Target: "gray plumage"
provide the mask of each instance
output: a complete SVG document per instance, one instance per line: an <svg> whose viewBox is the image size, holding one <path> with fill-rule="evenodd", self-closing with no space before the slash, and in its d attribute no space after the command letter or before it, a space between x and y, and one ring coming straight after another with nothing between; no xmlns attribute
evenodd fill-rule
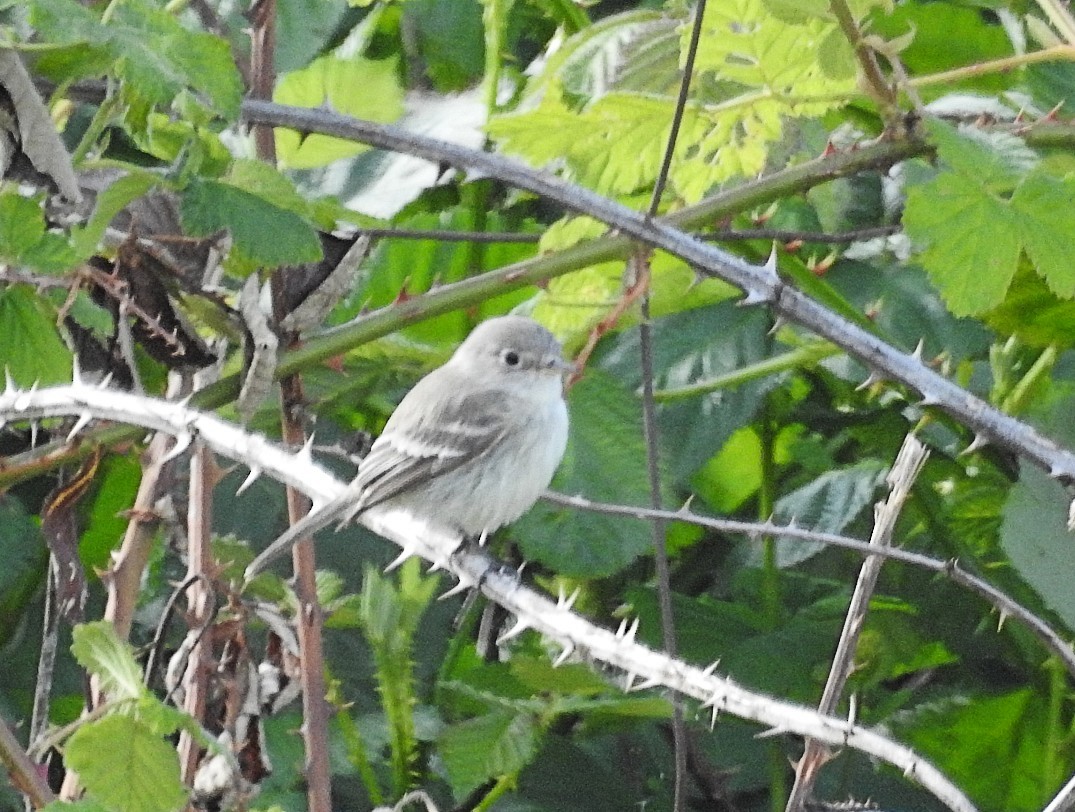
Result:
<svg viewBox="0 0 1075 812"><path fill-rule="evenodd" d="M563 375L573 368L563 360L561 346L548 330L527 317L505 316L488 320L477 326L447 362L420 380L398 405L347 489L329 504L303 518L269 546L247 569L248 580L291 545L343 517L345 521L378 504L401 508L434 525L473 536L492 532L522 515L546 489L565 451L568 421L563 394Z"/></svg>

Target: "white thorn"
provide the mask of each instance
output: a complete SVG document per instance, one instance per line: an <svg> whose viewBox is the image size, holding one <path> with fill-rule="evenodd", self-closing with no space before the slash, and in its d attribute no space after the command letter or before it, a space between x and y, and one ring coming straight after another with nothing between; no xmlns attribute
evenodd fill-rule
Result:
<svg viewBox="0 0 1075 812"><path fill-rule="evenodd" d="M716 705L714 704L711 711L710 727L710 731L714 730L720 712Z"/></svg>
<svg viewBox="0 0 1075 812"><path fill-rule="evenodd" d="M389 563L383 570L386 574L391 572L397 568L414 555L414 549L408 547L404 547L398 556Z"/></svg>
<svg viewBox="0 0 1075 812"><path fill-rule="evenodd" d="M555 668L561 666L574 653L575 647L573 643L568 643L552 662L552 666Z"/></svg>
<svg viewBox="0 0 1075 812"><path fill-rule="evenodd" d="M67 442L69 442L89 423L92 418L91 414L87 412L80 414L76 422L66 438Z"/></svg>
<svg viewBox="0 0 1075 812"><path fill-rule="evenodd" d="M520 617L511 628L501 634L496 641L497 645L501 645L509 641L513 638L517 636L530 627L529 623Z"/></svg>
<svg viewBox="0 0 1075 812"><path fill-rule="evenodd" d="M966 456L975 452L988 445L989 445L989 439L984 435L980 433L977 433L970 444L963 451L959 452L959 456Z"/></svg>
<svg viewBox="0 0 1075 812"><path fill-rule="evenodd" d="M769 256L764 264L763 269L773 282L778 281L777 266L777 262L778 250L777 243L774 239Z"/></svg>
<svg viewBox="0 0 1075 812"><path fill-rule="evenodd" d="M914 350L911 354L911 358L920 364L924 364L924 340L920 338Z"/></svg>
<svg viewBox="0 0 1075 812"><path fill-rule="evenodd" d="M788 731L784 726L775 726L754 735L754 739L764 739L771 738L782 735Z"/></svg>
<svg viewBox="0 0 1075 812"><path fill-rule="evenodd" d="M853 728L856 722L857 716L857 694L852 693L849 698L849 706L848 719L849 727Z"/></svg>
<svg viewBox="0 0 1075 812"><path fill-rule="evenodd" d="M862 383L855 387L855 392L867 390L876 384L882 383L884 379L875 372L871 372Z"/></svg>
<svg viewBox="0 0 1075 812"><path fill-rule="evenodd" d="M624 634L624 639L629 642L634 642L639 626L640 621L639 617L635 617L633 621Z"/></svg>
<svg viewBox="0 0 1075 812"><path fill-rule="evenodd" d="M562 584L561 589L557 604L557 608L563 611L570 611L580 594L580 588L576 587L570 596L565 597L562 590Z"/></svg>
<svg viewBox="0 0 1075 812"><path fill-rule="evenodd" d="M444 600L473 588L474 582L468 577L460 577L459 582L438 596L438 600Z"/></svg>
<svg viewBox="0 0 1075 812"><path fill-rule="evenodd" d="M235 495L238 496L247 490L262 474L262 469L252 465L248 475L237 489Z"/></svg>
<svg viewBox="0 0 1075 812"><path fill-rule="evenodd" d="M31 448L35 448L37 444L39 429L39 423L36 421L31 421Z"/></svg>
<svg viewBox="0 0 1075 812"><path fill-rule="evenodd" d="M297 458L304 463L313 462L313 456L312 451L314 440L314 435L312 432L304 443L302 447L296 454Z"/></svg>
<svg viewBox="0 0 1075 812"><path fill-rule="evenodd" d="M478 541L478 547L484 547L487 542L488 538L488 528L482 530L479 536Z"/></svg>
<svg viewBox="0 0 1075 812"><path fill-rule="evenodd" d="M702 672L705 677L709 677L713 675L719 665L720 660L718 659L705 668Z"/></svg>
<svg viewBox="0 0 1075 812"><path fill-rule="evenodd" d="M161 460L162 464L170 461L176 458L185 452L191 444L194 437L188 430L176 435L175 444Z"/></svg>
<svg viewBox="0 0 1075 812"><path fill-rule="evenodd" d="M737 302L738 306L749 306L768 303L773 300L772 292L767 290L760 292L751 290L747 292L743 298Z"/></svg>
<svg viewBox="0 0 1075 812"><path fill-rule="evenodd" d="M1007 611L1002 609L999 614L997 629L998 634L1002 629L1006 620L1009 616L1010 613Z"/></svg>
<svg viewBox="0 0 1075 812"><path fill-rule="evenodd" d="M113 380L114 374L111 370L96 384L96 388L100 390L104 390L108 389L111 384Z"/></svg>
<svg viewBox="0 0 1075 812"><path fill-rule="evenodd" d="M662 680L657 677L651 677L633 686L631 690L636 691L640 691L655 687L663 684Z"/></svg>
<svg viewBox="0 0 1075 812"><path fill-rule="evenodd" d="M622 638L625 636L627 628L627 619L621 619L620 625L615 634L615 638Z"/></svg>
<svg viewBox="0 0 1075 812"><path fill-rule="evenodd" d="M5 394L19 391L12 377L9 367L6 364L4 369L5 379Z"/></svg>
<svg viewBox="0 0 1075 812"><path fill-rule="evenodd" d="M80 368L79 357L76 352L72 357L72 387L76 389L84 385Z"/></svg>
<svg viewBox="0 0 1075 812"><path fill-rule="evenodd" d="M633 688L633 684L636 677L635 672L627 671L625 678L624 691L628 693L632 692Z"/></svg>
<svg viewBox="0 0 1075 812"><path fill-rule="evenodd" d="M194 394L193 392L192 392L185 395L181 398L175 401L176 405L185 410L189 407Z"/></svg>

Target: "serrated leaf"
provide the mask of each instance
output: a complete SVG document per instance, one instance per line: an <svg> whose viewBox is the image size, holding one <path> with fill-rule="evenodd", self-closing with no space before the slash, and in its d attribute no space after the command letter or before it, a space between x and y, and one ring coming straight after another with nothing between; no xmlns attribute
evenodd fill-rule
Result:
<svg viewBox="0 0 1075 812"><path fill-rule="evenodd" d="M1010 191L1024 174L1038 164L1038 155L1027 146L1024 140L1007 132L990 132L968 127L957 128L937 119L930 119L927 123L931 141L936 145L939 157L954 171L974 180L990 192L1001 193Z"/></svg>
<svg viewBox="0 0 1075 812"><path fill-rule="evenodd" d="M41 809L41 812L113 812L108 807L104 806L94 799L88 798L82 798L78 800L71 802L57 800L50 803Z"/></svg>
<svg viewBox="0 0 1075 812"><path fill-rule="evenodd" d="M991 194L973 179L954 172L943 172L933 180L910 190L903 218L904 225L912 239L929 245L919 258L931 279L941 292L950 310L957 315L976 314L995 306L1001 302L1016 272L1020 249L1019 225L1013 219L1007 202Z"/></svg>
<svg viewBox="0 0 1075 812"><path fill-rule="evenodd" d="M339 113L379 122L391 122L403 113L403 91L400 84L398 62L395 58L374 60L358 57L343 58L330 54L316 59L306 68L286 74L278 83L274 92L274 102L310 108L327 105ZM294 168L311 168L325 165L339 159L354 156L370 148L366 145L320 134L302 134L283 128L275 130L276 148L281 165Z"/></svg>
<svg viewBox="0 0 1075 812"><path fill-rule="evenodd" d="M108 22L104 22L91 10L71 0L33 0L30 19L40 35L52 42L67 45L85 44L110 56L115 74L125 81L125 91L150 104L168 104L187 88L199 94L215 111L229 117L237 116L241 94L241 82L226 41L218 37L185 29L174 16L144 0L129 0L110 9Z"/></svg>
<svg viewBox="0 0 1075 812"><path fill-rule="evenodd" d="M36 382L50 384L70 381L72 372L71 354L60 338L55 325L55 314L49 311L46 303L27 286L11 286L0 290L0 369L7 369L18 384L28 386Z"/></svg>
<svg viewBox="0 0 1075 812"><path fill-rule="evenodd" d="M1043 347L1055 344L1061 347L1070 347L1075 340L1075 302L1061 300L1051 291L1040 276L1028 270L1021 270L1016 276L1002 304L985 315L985 322L1000 334L1017 336L1021 342L1038 347Z"/></svg>
<svg viewBox="0 0 1075 812"><path fill-rule="evenodd" d="M770 324L764 312L754 308L742 308L729 301L663 318L654 325L654 360L655 386L658 391L672 390L700 383L762 360L768 352L767 332ZM766 393L780 382L779 376L770 376L727 389L701 394L688 399L662 402L659 413L663 456L677 481L688 479L721 447L732 433L751 419ZM635 330L622 335L602 362L603 366L633 389L641 384L638 335Z"/></svg>
<svg viewBox="0 0 1075 812"><path fill-rule="evenodd" d="M538 747L539 732L531 716L525 713L495 712L446 727L439 739L438 748L448 774L448 780L456 798L463 798L472 790L490 778L518 773L534 756Z"/></svg>
<svg viewBox="0 0 1075 812"><path fill-rule="evenodd" d="M102 690L111 701L136 698L144 695L146 691L142 679L142 671L135 660L130 645L119 639L111 622L97 621L76 626L72 633L72 652L79 664L99 679Z"/></svg>
<svg viewBox="0 0 1075 812"><path fill-rule="evenodd" d="M1060 179L1032 171L1017 188L1011 200L1011 208L1018 216L1019 231L1027 253L1039 273L1058 297L1071 298L1075 293L1075 183L1068 179Z"/></svg>
<svg viewBox="0 0 1075 812"><path fill-rule="evenodd" d="M800 527L806 527L819 532L840 533L873 502L878 487L884 479L885 469L878 461L866 461L842 470L826 472L811 482L781 497L774 506L774 519L777 524L787 524L793 520ZM784 568L793 566L809 558L824 548L824 544L782 539L777 542L776 554L778 566ZM751 562L754 566L761 566L761 551L754 547L755 555Z"/></svg>
<svg viewBox="0 0 1075 812"><path fill-rule="evenodd" d="M1038 468L1022 463L1019 474L1019 480L1012 488L1003 509L1003 518L1000 532L1001 544L1016 571L1041 597L1045 604L1071 628L1075 628L1075 593L1069 587L1075 577L1075 563L1071 557L1072 535L1066 525L1067 513L1071 498L1064 487Z"/></svg>
<svg viewBox="0 0 1075 812"><path fill-rule="evenodd" d="M178 757L174 749L156 733L132 716L116 714L82 725L67 742L64 753L65 763L77 772L88 793L115 812L172 812L181 808L187 801L187 792L181 781Z"/></svg>
<svg viewBox="0 0 1075 812"><path fill-rule="evenodd" d="M955 781L968 790L973 800L983 807L1023 812L1040 809L1052 794L1042 770L1051 757L1044 751L1050 744L1053 728L1046 695L1028 688L993 696L952 697L924 705L890 722L900 737L939 765ZM1007 769L995 769L1001 763Z"/></svg>
<svg viewBox="0 0 1075 812"><path fill-rule="evenodd" d="M236 185L221 181L196 179L186 188L181 205L181 213L184 229L195 236L207 236L226 228L231 234L235 247L254 262L270 267L316 261L321 258L321 246L314 228L302 217Z"/></svg>
<svg viewBox="0 0 1075 812"><path fill-rule="evenodd" d="M35 201L13 192L0 195L0 257L16 261L20 258L22 254L38 242L44 233L44 220L40 205Z"/></svg>

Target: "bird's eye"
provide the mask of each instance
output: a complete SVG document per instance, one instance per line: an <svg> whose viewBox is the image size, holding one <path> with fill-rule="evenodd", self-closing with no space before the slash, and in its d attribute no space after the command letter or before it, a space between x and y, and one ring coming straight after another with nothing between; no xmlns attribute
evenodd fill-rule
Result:
<svg viewBox="0 0 1075 812"><path fill-rule="evenodd" d="M503 359L506 364L511 367L514 367L518 365L520 361L519 355L514 351L508 350L503 355Z"/></svg>

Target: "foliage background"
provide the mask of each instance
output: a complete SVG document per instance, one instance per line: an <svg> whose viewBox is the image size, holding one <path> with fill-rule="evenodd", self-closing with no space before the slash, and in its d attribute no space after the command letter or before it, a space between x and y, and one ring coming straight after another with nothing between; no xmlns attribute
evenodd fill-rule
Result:
<svg viewBox="0 0 1075 812"><path fill-rule="evenodd" d="M224 381L199 401L268 434L285 435L274 399L235 404L243 327L234 312L243 280L318 261L333 226L516 234L506 242L399 234L379 239L355 283L279 368L302 376L306 421L323 447L380 428L398 397L483 318L515 308L549 325L573 354L597 338L582 380L571 389L572 442L554 489L627 506L649 504L642 420L638 289L626 284L623 258L581 263L572 251L608 228L490 177L444 172L338 139L279 130L267 148L240 126L241 100L268 73L274 101L407 125L472 147L508 154L644 211L664 155L690 33L691 10L682 3L426 0L369 3L281 0L249 8L214 2L32 0L4 5L5 35L43 86L76 168L125 171L77 226L58 226L42 192L8 181L0 192L0 360L19 385L69 381L78 327L106 342L116 323L81 270L92 255L118 256L105 226L150 189L174 194L184 234L200 238L226 229L232 242L214 292L167 283L169 299L204 341L225 336ZM1067 102L1075 83L1075 25L1063 3L732 0L709 3L660 214L720 198L721 216L690 224L749 262L762 263L775 243L783 280L934 369L985 400L1072 447L1075 191ZM899 546L962 562L1068 636L1075 621L1065 487L1003 445L972 445L975 433L898 382L878 381L840 349L776 318L765 306L740 307L736 289L658 251L649 260L662 500L666 506L866 537L886 471L907 431L916 431L933 451L896 530ZM553 672L541 640L523 636L497 654L479 648L479 609L430 599L448 583L407 566L397 578L377 574L395 552L370 534L353 528L317 544L331 707L328 756L334 807L366 809L421 786L444 808L610 809L671 807L670 703L658 693L622 694L610 676L576 663ZM951 581L895 561L885 566L864 627L850 686L858 719L915 746L987 810L1041 809L1073 773L1071 675L1030 633ZM816 705L860 561L850 552L773 538L731 536L677 521L666 526L679 654L690 663L712 662L747 687ZM549 590L580 587L579 611L607 626L637 614L645 641L662 645L650 529L637 520L541 503L493 547ZM24 425L3 433L0 599L0 715L10 723L28 718L35 685L48 555L38 522L65 432L49 425L51 445L33 451ZM782 809L802 742L724 718L711 734L689 705L688 801L697 808ZM177 809L186 799L167 737L183 725L171 717L146 727L108 715L65 740L98 809ZM124 532L144 466L130 444L109 446L78 509L79 555L90 577L86 618L102 617L107 587L99 578ZM230 472L214 490L212 524L225 560L268 543L286 523L282 490L262 481L234 496L246 473ZM871 798L883 808L939 809L936 801L894 772L846 750L821 772L817 799ZM82 710L81 665L101 675L132 667L100 626L87 626L73 656L64 625L49 718L71 724ZM263 719L273 767L252 807L305 808L298 705ZM147 646L183 563L176 525L161 521L129 635L136 652ZM844 177L809 162L822 155L849 155L879 137L879 157ZM149 794L109 794L107 776L128 772L139 736ZM169 367L140 343L133 356L148 393L163 396ZM495 275L485 287L444 288L529 259L527 287ZM287 609L295 602L279 578L259 588ZM128 700L157 708L148 692L131 684ZM182 508L186 476L180 464L172 490ZM362 332L367 312L388 314L373 331ZM790 178L759 191L757 176Z"/></svg>

